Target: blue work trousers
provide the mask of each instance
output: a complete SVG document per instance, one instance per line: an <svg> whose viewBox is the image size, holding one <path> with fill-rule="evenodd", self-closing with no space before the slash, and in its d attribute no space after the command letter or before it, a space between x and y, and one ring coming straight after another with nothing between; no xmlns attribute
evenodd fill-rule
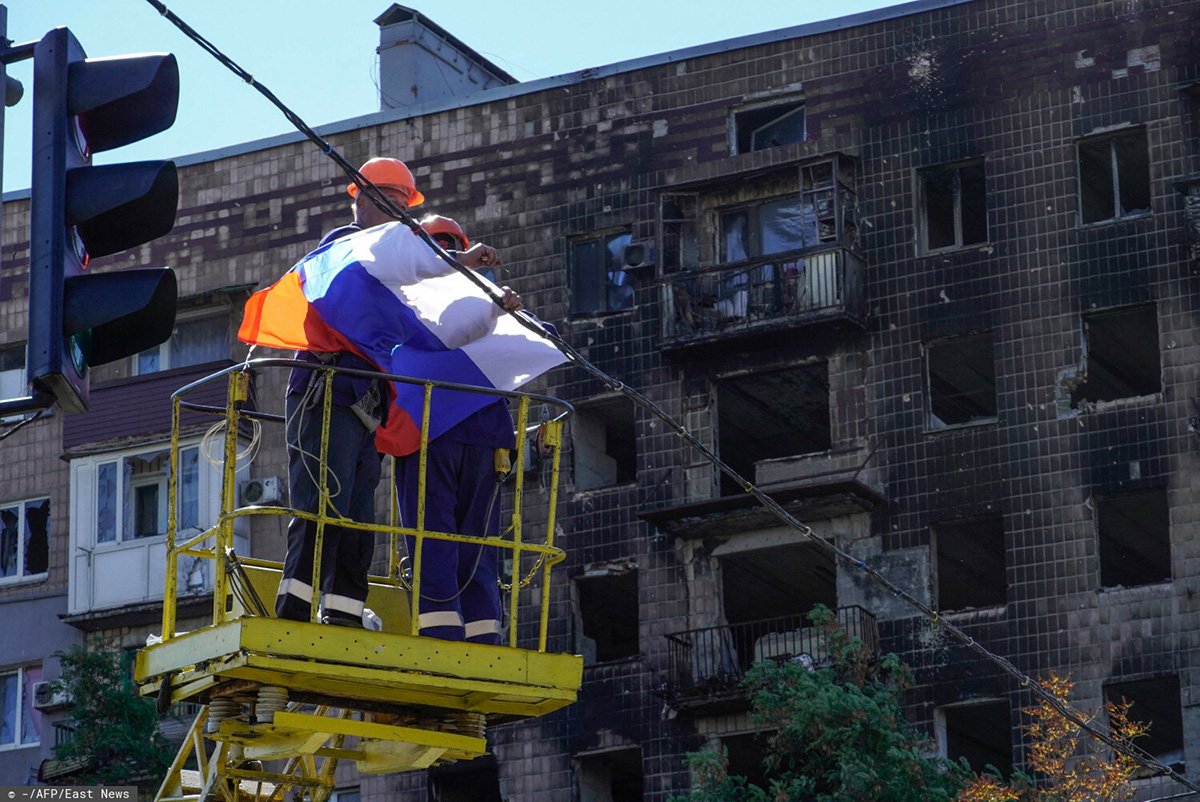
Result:
<svg viewBox="0 0 1200 802"><path fill-rule="evenodd" d="M325 476L331 504L338 515L363 523L374 523L374 494L380 478L380 457L375 448L374 436L348 406L332 405ZM320 582L325 612L353 618L361 617L368 589L368 575L373 556L374 532L326 525L323 540ZM322 414L321 393L288 392L285 405L291 506L299 511L317 513L320 502L320 457ZM316 522L294 517L289 523L283 576L276 600L276 614L283 619L310 620Z"/></svg>
<svg viewBox="0 0 1200 802"><path fill-rule="evenodd" d="M493 547L428 538L423 541L418 625L421 635L448 640L500 644L501 614L498 581L498 550ZM498 536L500 527L499 484L495 470L493 447L435 440L428 445L424 530L478 536ZM397 459L397 484L403 526L417 527L419 454ZM415 558L415 539L406 537L408 552Z"/></svg>

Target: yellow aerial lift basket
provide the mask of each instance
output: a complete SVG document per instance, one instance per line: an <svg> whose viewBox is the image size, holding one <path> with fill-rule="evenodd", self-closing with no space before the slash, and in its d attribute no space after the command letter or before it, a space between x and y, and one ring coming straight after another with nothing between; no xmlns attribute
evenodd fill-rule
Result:
<svg viewBox="0 0 1200 802"><path fill-rule="evenodd" d="M572 409L562 401L542 396L494 391L279 359L258 359L231 368L184 387L173 395L172 466L169 491L166 580L161 639L138 652L135 673L142 695L156 697L160 710L186 700L204 703L155 799L179 801L329 799L338 762L351 759L363 773L397 772L478 757L486 752L485 725L544 715L574 702L583 675L580 656L547 652L551 568L566 556L553 542L563 424ZM321 512L311 515L283 507L237 506L238 436L225 436L220 514L213 528L181 541L177 536L176 502L181 410L186 409L222 415L226 434L283 420L247 405L252 376L268 369L298 367L322 371L321 382L343 373L425 385L424 432L437 388L505 396L515 406L518 441L507 504L512 510L498 539L426 530L398 525L395 485L388 524L361 523L338 517L330 503L328 481L321 480ZM484 544L499 549L506 572L507 645L496 646L446 641L417 636L421 543L429 538ZM382 632L317 624L321 543L330 524L362 532L365 538L384 531L390 540L388 575L371 577L367 604L383 621ZM271 612L283 565L234 553L234 522L244 516L298 516L315 521L312 621L279 620ZM182 556L214 561L212 621L195 631L176 632L177 564ZM538 500L538 533L532 539L523 527L527 463L549 466L544 499ZM518 642L519 589L537 593L538 626L526 645ZM228 399L223 409L187 400L202 386L226 379ZM320 465L325 468L332 392L324 392ZM403 537L415 539L413 571L399 557ZM424 495L425 440L420 455L421 499ZM533 403L546 419L530 426Z"/></svg>

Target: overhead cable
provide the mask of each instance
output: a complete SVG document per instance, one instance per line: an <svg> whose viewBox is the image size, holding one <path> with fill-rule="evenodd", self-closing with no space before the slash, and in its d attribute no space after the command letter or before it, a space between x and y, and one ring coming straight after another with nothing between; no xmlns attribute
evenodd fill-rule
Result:
<svg viewBox="0 0 1200 802"><path fill-rule="evenodd" d="M622 394L666 424L670 429L772 513L776 518L819 546L840 561L861 571L882 587L939 626L960 643L992 663L1065 718L1114 750L1198 793L1199 786L1135 744L1096 727L1089 717L1056 698L1039 683L1007 659L990 651L962 629L886 577L877 569L846 551L799 520L774 499L738 473L667 412L636 389L618 380L591 363L572 346L555 333L547 330L527 312L504 310L527 328L555 345L568 360L610 388ZM380 210L409 227L442 259L468 278L502 309L502 298L491 284L466 267L433 240L407 211L396 204L270 91L245 70L167 8L161 0L146 0L165 18L278 108L289 121L339 167Z"/></svg>

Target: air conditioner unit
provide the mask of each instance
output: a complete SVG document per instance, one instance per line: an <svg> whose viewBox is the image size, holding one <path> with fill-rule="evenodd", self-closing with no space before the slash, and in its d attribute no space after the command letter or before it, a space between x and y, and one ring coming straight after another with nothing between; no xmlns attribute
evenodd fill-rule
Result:
<svg viewBox="0 0 1200 802"><path fill-rule="evenodd" d="M55 683L50 681L41 681L33 684L34 708L42 712L48 712L63 709L71 705L73 700L67 691L55 688Z"/></svg>
<svg viewBox="0 0 1200 802"><path fill-rule="evenodd" d="M242 484L240 489L241 503L245 505L276 505L280 503L282 496L283 480L279 477L266 477L246 480Z"/></svg>
<svg viewBox="0 0 1200 802"><path fill-rule="evenodd" d="M632 241L623 248L622 259L622 266L624 270L635 270L652 267L654 263L654 252L652 247L649 243L636 241Z"/></svg>

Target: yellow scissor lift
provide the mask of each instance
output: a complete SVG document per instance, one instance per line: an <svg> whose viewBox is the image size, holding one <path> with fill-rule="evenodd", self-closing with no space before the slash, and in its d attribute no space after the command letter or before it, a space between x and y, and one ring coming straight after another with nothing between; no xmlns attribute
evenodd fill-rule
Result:
<svg viewBox="0 0 1200 802"><path fill-rule="evenodd" d="M247 409L251 371L298 366L322 371L326 383L338 372L424 384L426 423L435 387L475 392L480 390L277 359L258 359L184 387L173 396L172 466L178 465L181 409L224 415L225 442L220 516L214 527L185 541L176 539L176 470L170 473L166 576L161 641L138 652L135 677L143 695L156 697L161 711L185 699L204 703L155 800L171 801L329 799L338 762L351 759L363 773L391 773L478 757L486 752L485 725L544 715L574 702L582 678L581 657L546 652L551 568L565 556L553 543L562 424L571 408L555 398L492 391L516 401L518 433L530 431L530 403L558 411L538 428L538 458L550 466L544 532L531 541L521 527L529 437L519 436L511 493L512 516L498 539L425 531L423 508L414 527L398 526L394 485L389 524L366 524L335 517L327 481L322 481L322 514L311 515L280 507L237 507L235 483L239 430L280 418ZM511 581L507 584L508 644L499 647L418 637L416 600L420 592L420 543L429 538L488 544L511 556ZM382 632L317 624L321 544L329 524L389 536L390 554L388 576L371 576L367 605L383 619ZM242 516L304 516L316 522L311 622L276 619L271 611L283 565L233 553L234 521ZM214 560L213 604L210 624L189 632L176 632L177 561L183 555ZM540 615L535 644L518 645L518 589L540 581ZM223 377L228 383L225 409L188 401L187 395ZM325 465L332 393L323 392L321 466ZM412 571L406 571L398 554L402 536L415 537ZM424 499L425 442L421 443L420 480Z"/></svg>

